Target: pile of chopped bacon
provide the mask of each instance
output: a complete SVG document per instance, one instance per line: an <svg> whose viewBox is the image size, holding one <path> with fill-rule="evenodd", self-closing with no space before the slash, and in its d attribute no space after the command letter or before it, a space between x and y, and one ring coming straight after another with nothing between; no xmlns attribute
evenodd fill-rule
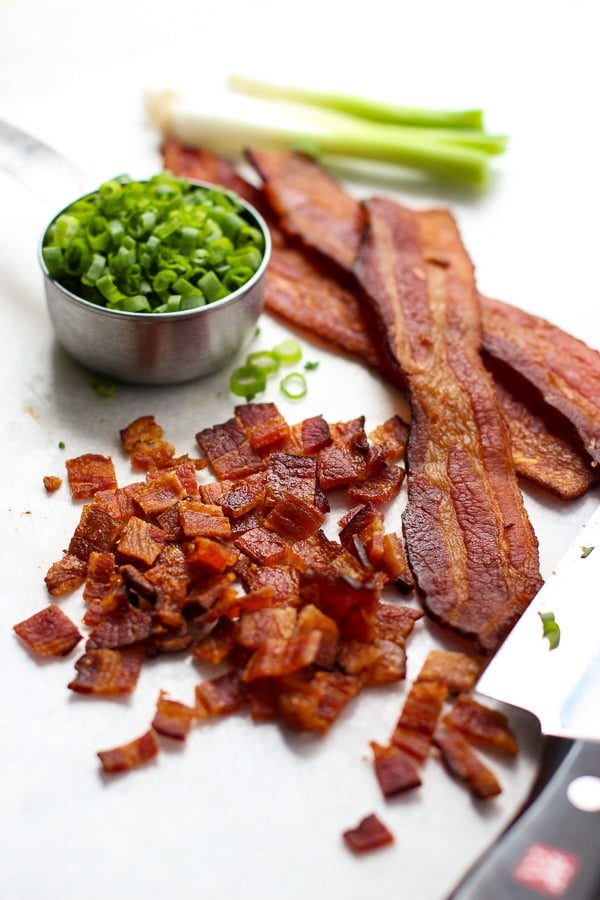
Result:
<svg viewBox="0 0 600 900"><path fill-rule="evenodd" d="M133 692L146 659L162 653L185 652L200 663L218 666L217 674L196 684L193 706L160 692L149 729L131 742L97 753L106 773L125 772L157 757L161 738L184 742L194 724L246 708L255 723L276 721L293 730L325 735L351 699L366 687L399 682L406 678L406 643L423 610L397 600L414 586L400 535L386 530L385 511L401 489L408 426L396 415L366 434L364 417L332 424L317 415L290 426L272 402L236 406L233 417L196 434L201 457L178 456L153 416L141 416L120 432L121 444L140 480L119 487L112 458L91 452L66 461L71 496L84 504L66 553L45 574L46 590L56 600L82 586L86 640L68 688L78 693L105 697ZM372 743L376 776L386 797L422 784L418 769L432 748L439 747L448 767L479 797L493 796L501 788L467 742L508 746L494 714L468 697L481 668L480 656L434 650L410 690L387 747ZM36 654L66 657L84 636L55 602L14 627L16 633ZM342 835L347 846L357 854L394 842L393 834L372 814ZM332 494L347 501L334 538L325 535ZM450 713L441 720L442 705L453 691L460 695ZM396 599L383 598L385 587L398 589Z"/></svg>

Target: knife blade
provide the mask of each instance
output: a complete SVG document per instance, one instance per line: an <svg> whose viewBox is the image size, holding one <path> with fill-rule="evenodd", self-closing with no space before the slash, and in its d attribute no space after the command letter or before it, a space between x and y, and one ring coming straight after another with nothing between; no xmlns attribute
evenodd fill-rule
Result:
<svg viewBox="0 0 600 900"><path fill-rule="evenodd" d="M39 139L8 122L0 120L0 168L36 196L55 210L62 208L73 199L93 189L96 185L91 176L62 154Z"/></svg>
<svg viewBox="0 0 600 900"><path fill-rule="evenodd" d="M600 505L586 524L483 673L476 688L479 693L536 714L543 734L554 736L547 744L547 755L538 784L515 821L475 865L451 894L452 900L516 900L553 896L569 900L597 900L600 896L600 690ZM544 634L542 614L552 613L561 637L553 649Z"/></svg>

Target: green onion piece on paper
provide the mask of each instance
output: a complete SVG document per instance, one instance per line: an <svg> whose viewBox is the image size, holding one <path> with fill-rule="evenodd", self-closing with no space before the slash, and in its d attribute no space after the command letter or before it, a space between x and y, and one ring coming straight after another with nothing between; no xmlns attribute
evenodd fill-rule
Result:
<svg viewBox="0 0 600 900"><path fill-rule="evenodd" d="M266 374L258 367L250 364L246 364L235 369L232 373L230 379L230 390L234 395L242 397L250 401L257 395L263 392L266 387Z"/></svg>
<svg viewBox="0 0 600 900"><path fill-rule="evenodd" d="M280 387L283 394L289 399L297 400L303 398L307 392L307 385L305 377L302 373L294 371L285 376L280 383Z"/></svg>
<svg viewBox="0 0 600 900"><path fill-rule="evenodd" d="M543 627L543 637L548 639L549 643L549 649L552 650L559 646L560 638L560 629L555 619L555 616L553 612L544 612L539 614Z"/></svg>

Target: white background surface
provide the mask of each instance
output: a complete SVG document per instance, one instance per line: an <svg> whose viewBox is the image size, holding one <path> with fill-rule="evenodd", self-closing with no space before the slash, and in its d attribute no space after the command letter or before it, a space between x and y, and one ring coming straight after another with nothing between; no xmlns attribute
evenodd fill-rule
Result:
<svg viewBox="0 0 600 900"><path fill-rule="evenodd" d="M43 474L63 474L64 458L89 451L113 454L122 483L134 479L118 450L118 430L139 414L153 413L181 452L194 452L194 432L231 414L226 375L168 390L120 387L112 400L102 400L89 388L87 376L54 345L45 309L35 247L51 210L0 173L0 292L3 352L0 358L4 463L1 505L0 699L0 896L22 900L185 897L271 900L327 897L439 900L510 817L534 776L538 742L530 724L518 721L526 749L515 767L499 768L505 796L482 810L430 760L422 794L383 804L371 771L368 740L385 740L401 706L404 687L364 694L322 742L293 739L271 726L257 728L242 716L196 730L183 750L163 753L156 764L113 780L100 776L95 752L135 737L147 728L160 687L189 702L200 673L178 659L163 659L146 668L134 697L124 702L81 700L66 690L74 659L38 665L19 645L11 626L47 604L42 575L64 548L80 514L64 490L49 498L41 487ZM295 3L77 2L70 0L0 0L0 116L31 130L101 178L125 171L139 177L159 167L158 137L145 120L142 99L146 87L184 86L209 91L219 88L229 70L365 93L413 105L485 107L489 129L510 134L510 150L494 164L494 182L483 197L398 190L405 203L448 203L456 214L477 269L481 290L547 317L596 347L600 346L597 267L598 243L597 37L593 2L445 3ZM332 421L365 413L371 426L392 412L398 400L359 367L310 347L306 357L321 360L302 405L279 404L291 422L320 411ZM540 541L543 574L547 574L595 503L592 496L565 506L526 487L526 501ZM364 859L353 859L341 846L340 832L375 810L397 834L396 846ZM423 626L409 646L409 679L438 636ZM264 317L262 339L266 347L284 331ZM61 604L77 620L81 613L76 595Z"/></svg>

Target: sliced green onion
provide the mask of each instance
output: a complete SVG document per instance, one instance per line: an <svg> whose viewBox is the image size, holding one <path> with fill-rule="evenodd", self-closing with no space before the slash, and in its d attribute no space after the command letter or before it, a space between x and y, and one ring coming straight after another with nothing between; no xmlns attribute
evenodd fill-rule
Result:
<svg viewBox="0 0 600 900"><path fill-rule="evenodd" d="M294 371L285 376L281 381L280 388L283 394L289 399L300 399L306 395L307 391L307 384L304 375L300 372Z"/></svg>
<svg viewBox="0 0 600 900"><path fill-rule="evenodd" d="M280 361L274 353L269 351L256 351L248 354L247 363L263 371L267 377L278 372L280 367Z"/></svg>
<svg viewBox="0 0 600 900"><path fill-rule="evenodd" d="M539 613L543 628L543 637L548 639L550 650L554 649L559 645L560 639L560 628L555 620L555 616L553 612L545 612L543 613Z"/></svg>
<svg viewBox="0 0 600 900"><path fill-rule="evenodd" d="M273 348L273 352L282 364L287 365L293 365L300 361L302 357L302 349L299 342L292 338L282 341Z"/></svg>
<svg viewBox="0 0 600 900"><path fill-rule="evenodd" d="M255 396L263 392L266 387L266 376L260 368L249 364L246 364L235 369L231 375L230 380L230 392L237 396L243 397L248 401L252 400Z"/></svg>

